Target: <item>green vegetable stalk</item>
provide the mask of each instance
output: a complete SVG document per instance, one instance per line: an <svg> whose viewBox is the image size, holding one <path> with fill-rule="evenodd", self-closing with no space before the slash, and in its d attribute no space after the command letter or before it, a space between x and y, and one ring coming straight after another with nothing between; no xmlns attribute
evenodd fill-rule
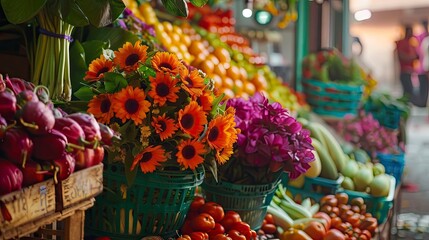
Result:
<svg viewBox="0 0 429 240"><path fill-rule="evenodd" d="M70 40L65 38L70 36L74 27L60 19L60 17L54 14L49 14L50 12L45 7L37 14L37 18L41 31L38 38L35 60L35 65L33 75L33 83L46 86L51 94L51 99L65 100L67 101L71 99L72 90L71 87L70 73L69 50Z"/></svg>

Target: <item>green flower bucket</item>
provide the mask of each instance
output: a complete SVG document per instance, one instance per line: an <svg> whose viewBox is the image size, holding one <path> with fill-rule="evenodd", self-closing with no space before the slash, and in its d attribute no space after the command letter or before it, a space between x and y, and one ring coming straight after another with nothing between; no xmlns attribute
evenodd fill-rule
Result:
<svg viewBox="0 0 429 240"><path fill-rule="evenodd" d="M104 192L96 198L96 202L93 208L89 209L86 214L85 230L86 235L91 236L108 236L112 239L139 239L145 236L160 236L166 238L176 235L176 231L181 228L195 193L196 187L201 184L204 178L204 172L202 168L197 170L195 173L191 171L160 171L148 174L144 174L139 170L133 185L128 188L123 165L108 165L106 163L103 176L104 178Z"/></svg>
<svg viewBox="0 0 429 240"><path fill-rule="evenodd" d="M254 185L247 185L235 184L227 182L220 182L216 183L214 179L208 178L203 182L202 187L203 194L205 195L206 201L211 201L216 202L223 206L225 211L231 210L239 213L242 220L248 223L253 230L258 230L261 226L267 211L267 208L271 202L280 180L268 184Z"/></svg>

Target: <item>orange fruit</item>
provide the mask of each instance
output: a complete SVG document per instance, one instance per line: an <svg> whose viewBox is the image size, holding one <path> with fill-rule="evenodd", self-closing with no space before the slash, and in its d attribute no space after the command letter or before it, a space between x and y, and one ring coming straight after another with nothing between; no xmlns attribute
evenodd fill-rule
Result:
<svg viewBox="0 0 429 240"><path fill-rule="evenodd" d="M207 51L206 48L201 41L197 40L194 41L193 40L188 48L189 53L195 56L197 56L202 52Z"/></svg>
<svg viewBox="0 0 429 240"><path fill-rule="evenodd" d="M222 88L221 90L220 88L220 93L224 93L225 95L224 99L223 100L227 99L234 98L235 94L234 93L231 89Z"/></svg>
<svg viewBox="0 0 429 240"><path fill-rule="evenodd" d="M250 95L245 92L241 92L238 96L245 99L249 99Z"/></svg>
<svg viewBox="0 0 429 240"><path fill-rule="evenodd" d="M172 32L173 30L173 26L170 22L166 21L165 21L162 23L166 32Z"/></svg>
<svg viewBox="0 0 429 240"><path fill-rule="evenodd" d="M190 36L186 35L184 35L184 34L180 36L181 40L181 41L184 45L188 47L189 45L190 47L191 41L191 40Z"/></svg>
<svg viewBox="0 0 429 240"><path fill-rule="evenodd" d="M213 54L218 58L221 63L229 62L231 61L231 57L227 49L220 47L218 47L214 49Z"/></svg>
<svg viewBox="0 0 429 240"><path fill-rule="evenodd" d="M207 59L213 62L213 63L217 65L218 63L219 65L219 60L218 59L215 55L211 54L210 53L207 57Z"/></svg>
<svg viewBox="0 0 429 240"><path fill-rule="evenodd" d="M250 95L254 95L256 91L256 88L254 84L250 82L246 81L245 83L244 81L244 92L248 93Z"/></svg>
<svg viewBox="0 0 429 240"><path fill-rule="evenodd" d="M263 75L259 73L256 73L251 80L251 81L255 86L257 91L259 91L267 89L267 81Z"/></svg>
<svg viewBox="0 0 429 240"><path fill-rule="evenodd" d="M240 71L238 67L234 65L231 65L227 70L227 76L235 80L235 79L239 79L240 77Z"/></svg>
<svg viewBox="0 0 429 240"><path fill-rule="evenodd" d="M234 82L231 78L227 77L223 78L223 80L222 87L225 88L232 90L232 89L234 86Z"/></svg>
<svg viewBox="0 0 429 240"><path fill-rule="evenodd" d="M233 87L234 92L238 94L242 93L244 89L244 85L243 81L242 81L239 79L235 79L234 82L234 89Z"/></svg>
<svg viewBox="0 0 429 240"><path fill-rule="evenodd" d="M330 229L326 234L323 239L324 240L345 240L345 235L338 230L336 229Z"/></svg>
<svg viewBox="0 0 429 240"><path fill-rule="evenodd" d="M214 67L214 63L209 60L205 60L199 63L198 68L208 75L211 75L213 73Z"/></svg>
<svg viewBox="0 0 429 240"><path fill-rule="evenodd" d="M215 64L214 69L214 73L215 73L221 76L226 76L226 71L222 64Z"/></svg>
<svg viewBox="0 0 429 240"><path fill-rule="evenodd" d="M248 78L248 74L246 70L244 69L246 68L240 67L239 66L240 74L240 78L241 80L246 81Z"/></svg>
<svg viewBox="0 0 429 240"><path fill-rule="evenodd" d="M326 230L323 224L319 222L315 221L311 221L313 222L308 222L305 226L303 230L311 237L314 239L312 240L323 240L324 235L326 234Z"/></svg>
<svg viewBox="0 0 429 240"><path fill-rule="evenodd" d="M214 73L212 77L211 77L214 83L215 87L219 88L221 87L223 82L221 77L219 75L215 74Z"/></svg>
<svg viewBox="0 0 429 240"><path fill-rule="evenodd" d="M178 44L180 43L180 35L176 33L170 33L170 36L173 42L173 43Z"/></svg>

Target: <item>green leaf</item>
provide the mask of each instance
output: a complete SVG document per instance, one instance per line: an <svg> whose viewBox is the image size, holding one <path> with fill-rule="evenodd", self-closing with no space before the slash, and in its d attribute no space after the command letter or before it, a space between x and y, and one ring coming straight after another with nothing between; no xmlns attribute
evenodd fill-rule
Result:
<svg viewBox="0 0 429 240"><path fill-rule="evenodd" d="M85 51L85 59L88 64L93 60L100 57L100 56L103 52L103 49L108 48L109 46L108 42L105 42L97 40L90 40L92 41L87 41L82 43L82 45Z"/></svg>
<svg viewBox="0 0 429 240"><path fill-rule="evenodd" d="M195 6L200 7L205 6L203 5L207 4L208 0L190 0L191 4Z"/></svg>
<svg viewBox="0 0 429 240"><path fill-rule="evenodd" d="M89 24L89 20L87 17L77 4L73 1L73 2L69 0L63 0L61 1L65 1L68 3L64 9L63 7L61 14L61 18L66 22L72 25L77 27L81 27L85 26Z"/></svg>
<svg viewBox="0 0 429 240"><path fill-rule="evenodd" d="M212 103L212 109L210 113L211 115L215 115L217 110L219 106L218 106L222 99L224 98L225 94L224 93L220 94L217 98L216 97Z"/></svg>
<svg viewBox="0 0 429 240"><path fill-rule="evenodd" d="M103 27L108 25L118 18L125 8L125 6L122 0L90 0L92 1L84 0L75 0L77 4L89 20L90 24L96 27Z"/></svg>
<svg viewBox="0 0 429 240"><path fill-rule="evenodd" d="M87 40L99 40L105 42L109 42L110 44L110 48L115 50L121 47L124 43L129 42L134 43L139 40L138 36L137 36L130 32L120 28L110 28L106 27L102 28L97 28L91 27L88 35Z"/></svg>
<svg viewBox="0 0 429 240"><path fill-rule="evenodd" d="M74 41L70 48L70 74L72 86L72 89L76 91L78 89L81 87L81 82L85 76L88 67L86 63L85 56L85 51L82 45L79 41Z"/></svg>
<svg viewBox="0 0 429 240"><path fill-rule="evenodd" d="M169 13L177 16L186 17L188 16L188 8L186 3L185 0L162 0L162 2L164 6Z"/></svg>
<svg viewBox="0 0 429 240"><path fill-rule="evenodd" d="M116 92L121 89L126 87L128 83L124 76L118 73L110 72L108 72L104 74L105 87L107 92L111 93Z"/></svg>
<svg viewBox="0 0 429 240"><path fill-rule="evenodd" d="M38 12L45 6L47 0L1 0L1 4L4 11L6 17L9 22L16 24L23 23L35 17Z"/></svg>
<svg viewBox="0 0 429 240"><path fill-rule="evenodd" d="M84 86L80 88L74 93L74 96L81 100L88 101L92 99L95 94L94 93L91 88L87 86Z"/></svg>

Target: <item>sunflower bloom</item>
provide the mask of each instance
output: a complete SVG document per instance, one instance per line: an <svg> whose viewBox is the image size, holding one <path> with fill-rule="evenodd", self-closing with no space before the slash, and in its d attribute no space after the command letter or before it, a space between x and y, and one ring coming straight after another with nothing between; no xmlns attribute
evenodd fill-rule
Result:
<svg viewBox="0 0 429 240"><path fill-rule="evenodd" d="M204 90L202 94L203 95L197 96L199 97L194 97L198 104L202 107L204 111L209 112L211 111L214 98L213 97L209 91Z"/></svg>
<svg viewBox="0 0 429 240"><path fill-rule="evenodd" d="M177 130L178 129L173 119L167 118L164 113L162 116L154 117L153 118L152 125L155 129L155 131L160 137L161 141L163 141L166 139L171 137Z"/></svg>
<svg viewBox="0 0 429 240"><path fill-rule="evenodd" d="M176 85L179 81L173 78L172 78L170 74L166 74L161 72L156 73L156 78L150 77L150 85L151 89L148 93L148 95L154 99L154 103L160 105L158 106L162 106L166 103L167 99L170 102L175 102L178 98L177 92L178 93L180 89L181 88L176 86Z"/></svg>
<svg viewBox="0 0 429 240"><path fill-rule="evenodd" d="M205 123L206 125L207 123L207 119L206 115L201 106L199 106L197 102L193 101L191 101L189 105L188 105L183 109L179 110L178 119L179 126L182 131L186 133L191 135L193 137L198 137L201 132L203 131Z"/></svg>
<svg viewBox="0 0 429 240"><path fill-rule="evenodd" d="M153 57L151 61L153 67L156 71L161 72L169 73L173 75L178 75L180 71L183 67L183 64L182 64L174 53L164 52L157 52Z"/></svg>
<svg viewBox="0 0 429 240"><path fill-rule="evenodd" d="M107 94L102 94L94 96L89 102L88 105L88 113L92 113L97 120L97 121L102 123L107 124L109 123L114 114L114 112L112 106L112 99L111 95Z"/></svg>
<svg viewBox="0 0 429 240"><path fill-rule="evenodd" d="M217 150L216 153L215 157L218 163L222 165L223 164L225 163L229 160L233 153L233 149L232 145L227 147L226 147L220 150Z"/></svg>
<svg viewBox="0 0 429 240"><path fill-rule="evenodd" d="M137 88L133 88L132 86L128 86L119 92L114 95L113 102L113 109L119 119L121 119L123 124L128 119L132 119L136 125L141 124L146 117L146 113L149 111L150 103L146 99L145 101L146 96L143 90Z"/></svg>
<svg viewBox="0 0 429 240"><path fill-rule="evenodd" d="M197 96L195 97L201 96L205 87L204 80L199 73L199 72L196 68L189 73L186 73L189 70L184 70L183 72L187 74L185 75L184 76L182 81L183 83L183 88L192 96Z"/></svg>
<svg viewBox="0 0 429 240"><path fill-rule="evenodd" d="M147 57L147 51L148 47L144 45L140 45L140 41L138 41L133 45L129 42L125 43L122 48L119 48L118 51L113 52L115 53L114 63L120 67L122 69L128 72L134 71L138 69L139 65L139 63L143 63L146 61Z"/></svg>
<svg viewBox="0 0 429 240"><path fill-rule="evenodd" d="M167 159L165 155L165 151L162 147L158 145L159 146L149 146L135 156L130 170L134 170L137 165L138 164L139 164L142 171L144 173L152 172L156 170L156 167L162 165L159 163L167 161Z"/></svg>
<svg viewBox="0 0 429 240"><path fill-rule="evenodd" d="M89 82L94 82L99 80L103 77L105 72L111 72L113 69L113 62L105 58L103 54L98 58L96 59L91 62L84 78L84 80L88 81Z"/></svg>
<svg viewBox="0 0 429 240"><path fill-rule="evenodd" d="M190 139L182 141L177 147L178 151L176 155L178 163L184 167L186 169L190 168L191 170L195 170L195 169L199 164L203 163L204 159L201 155L206 153L205 152L204 145L196 140L188 140Z"/></svg>
<svg viewBox="0 0 429 240"><path fill-rule="evenodd" d="M229 130L231 123L227 117L223 116L218 116L209 123L206 138L208 145L213 149L219 150L223 148L228 145L230 141L231 133Z"/></svg>

